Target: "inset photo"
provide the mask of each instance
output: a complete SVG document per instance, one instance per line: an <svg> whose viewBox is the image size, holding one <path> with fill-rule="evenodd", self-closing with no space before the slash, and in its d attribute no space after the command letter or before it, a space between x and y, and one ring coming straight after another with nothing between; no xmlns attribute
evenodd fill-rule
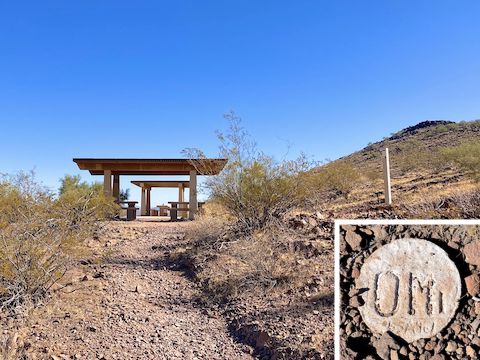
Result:
<svg viewBox="0 0 480 360"><path fill-rule="evenodd" d="M454 359L477 359L480 352L480 222L473 220L460 221L446 220L418 221L414 220L352 221L343 220L336 223L337 298L336 304L337 326L336 333L337 357L342 360L353 359L381 359L385 360L406 359L431 359L435 360Z"/></svg>

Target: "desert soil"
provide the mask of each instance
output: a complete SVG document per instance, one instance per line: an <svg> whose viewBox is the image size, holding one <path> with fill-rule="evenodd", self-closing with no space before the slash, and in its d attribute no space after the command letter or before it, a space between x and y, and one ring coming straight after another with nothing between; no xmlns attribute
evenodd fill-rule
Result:
<svg viewBox="0 0 480 360"><path fill-rule="evenodd" d="M228 324L217 309L206 306L201 297L201 290L180 270L168 262L169 251L182 245L183 231L188 224L154 223L133 223L108 225L99 238L92 240L89 244L94 253L85 256L63 282L63 287L56 288L52 299L32 312L19 329L17 321L3 319L4 334L18 332L17 346L27 349L27 357L37 359L252 359L253 349L237 342L228 331Z"/></svg>

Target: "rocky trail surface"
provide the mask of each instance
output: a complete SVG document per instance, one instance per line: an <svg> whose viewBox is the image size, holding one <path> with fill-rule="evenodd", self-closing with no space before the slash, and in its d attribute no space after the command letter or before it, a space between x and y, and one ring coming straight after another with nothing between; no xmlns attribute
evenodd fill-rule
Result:
<svg viewBox="0 0 480 360"><path fill-rule="evenodd" d="M52 301L34 311L17 340L17 345L26 348L27 358L46 359L252 359L252 349L235 341L229 332L228 325L218 310L207 306L201 301L201 291L184 273L168 262L168 252L181 245L183 224L160 223L135 223L135 225L118 224L103 235L107 240L96 239L96 255L93 259L83 260L67 285L57 290ZM14 329L11 320L6 327Z"/></svg>

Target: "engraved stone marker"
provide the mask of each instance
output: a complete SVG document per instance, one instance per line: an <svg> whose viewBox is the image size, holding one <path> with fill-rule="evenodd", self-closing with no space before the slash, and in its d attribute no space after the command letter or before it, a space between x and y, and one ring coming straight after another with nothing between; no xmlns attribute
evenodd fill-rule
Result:
<svg viewBox="0 0 480 360"><path fill-rule="evenodd" d="M392 242L380 248L367 258L361 269L360 275L356 283L357 289L363 289L362 297L365 303L358 308L362 317L367 326L375 333L382 334L389 331L409 342L434 336L446 326L455 314L461 294L461 280L458 270L445 251L438 246L428 241L419 239L401 239Z"/></svg>

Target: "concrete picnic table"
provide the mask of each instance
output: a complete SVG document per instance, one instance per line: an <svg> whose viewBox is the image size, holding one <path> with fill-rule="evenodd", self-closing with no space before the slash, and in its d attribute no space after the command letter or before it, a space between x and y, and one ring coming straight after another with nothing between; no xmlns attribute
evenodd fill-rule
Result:
<svg viewBox="0 0 480 360"><path fill-rule="evenodd" d="M136 219L136 213L137 211L136 204L139 202L135 201L120 201L117 203L121 205L123 204L127 204L127 209L126 207L127 213L127 221L132 221Z"/></svg>
<svg viewBox="0 0 480 360"><path fill-rule="evenodd" d="M171 221L175 221L178 220L178 213L186 214L184 213L189 212L190 212L189 203L190 202L178 201L167 202L172 206L169 209L170 213L170 217ZM200 211L201 207L206 203L204 202L198 202L198 208Z"/></svg>
<svg viewBox="0 0 480 360"><path fill-rule="evenodd" d="M170 208L169 206L165 205L161 204L163 205L157 205L158 209L159 207L158 215L161 216L168 216L168 211Z"/></svg>

